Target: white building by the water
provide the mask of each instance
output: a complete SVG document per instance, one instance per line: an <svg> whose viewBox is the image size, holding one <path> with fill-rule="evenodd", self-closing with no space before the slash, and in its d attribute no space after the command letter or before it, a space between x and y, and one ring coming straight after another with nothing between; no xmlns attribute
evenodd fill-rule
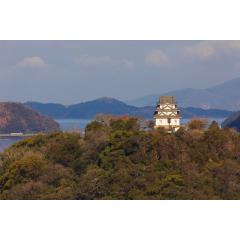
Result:
<svg viewBox="0 0 240 240"><path fill-rule="evenodd" d="M170 131L177 131L180 127L180 121L181 117L180 114L180 110L177 105L175 98L172 96L161 96L157 105L154 115L154 122L155 128L162 127Z"/></svg>

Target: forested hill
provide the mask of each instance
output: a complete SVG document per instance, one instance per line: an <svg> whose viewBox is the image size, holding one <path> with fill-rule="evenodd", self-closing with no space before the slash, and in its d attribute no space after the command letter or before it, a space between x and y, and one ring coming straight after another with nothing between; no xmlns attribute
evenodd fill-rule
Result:
<svg viewBox="0 0 240 240"><path fill-rule="evenodd" d="M209 127L205 130L205 122L198 120L192 120L186 127L182 128L175 134L166 133L163 129L144 131L140 129L139 119L125 117L119 118L103 117L87 125L84 137L77 133L66 133L58 132L46 135L39 135L19 142L0 154L0 199L240 199L240 134L231 129L220 129L215 121Z"/></svg>
<svg viewBox="0 0 240 240"><path fill-rule="evenodd" d="M106 98L101 98L91 101L81 103L72 105L66 106L60 104L48 103L30 102L26 102L25 105L44 114L54 118L72 118L91 119L95 117L98 113L107 114L118 115L122 115L141 116L147 118L152 118L154 112L155 106L139 107L128 105L123 102L113 98L108 98L104 97ZM224 118L228 116L233 113L231 111L215 109L203 110L205 109L188 107L189 108L182 108L182 114L183 118L200 117Z"/></svg>
<svg viewBox="0 0 240 240"><path fill-rule="evenodd" d="M20 103L8 102L1 102L0 105L0 133L13 133L20 132L24 133L47 132L55 131L60 129L58 123L49 117L45 116L41 114L35 110L29 108Z"/></svg>

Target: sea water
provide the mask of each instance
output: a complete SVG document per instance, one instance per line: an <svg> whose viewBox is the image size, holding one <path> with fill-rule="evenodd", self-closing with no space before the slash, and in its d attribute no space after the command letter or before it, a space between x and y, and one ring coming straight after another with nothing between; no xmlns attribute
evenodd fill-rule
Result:
<svg viewBox="0 0 240 240"><path fill-rule="evenodd" d="M56 122L58 122L62 131L73 131L75 130L80 131L84 131L86 125L92 121L91 119L55 119ZM13 137L9 138L0 138L0 151L2 151L6 148L10 146L16 142L21 140L24 138L20 137Z"/></svg>
<svg viewBox="0 0 240 240"><path fill-rule="evenodd" d="M75 130L80 131L84 131L86 125L92 121L91 119L55 119L59 124L62 131L73 131ZM0 138L0 151L2 151L6 148L10 146L14 143L21 140L23 138L19 137L13 137L9 138ZM209 123L214 120L218 122L220 124L222 123L224 119L222 118L212 119L214 118L209 118L208 121ZM189 120L190 119L182 119L181 122L182 124L186 124Z"/></svg>

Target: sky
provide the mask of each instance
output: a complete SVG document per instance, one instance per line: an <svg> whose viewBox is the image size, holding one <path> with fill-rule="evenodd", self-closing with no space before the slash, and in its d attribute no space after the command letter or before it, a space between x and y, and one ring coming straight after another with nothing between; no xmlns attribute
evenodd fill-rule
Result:
<svg viewBox="0 0 240 240"><path fill-rule="evenodd" d="M52 102L66 104L72 104L107 96L116 98L124 101L131 100L152 94L162 94L169 91L185 88L206 88L240 76L240 41L95 41L0 41L0 101L17 101L22 102L29 101Z"/></svg>

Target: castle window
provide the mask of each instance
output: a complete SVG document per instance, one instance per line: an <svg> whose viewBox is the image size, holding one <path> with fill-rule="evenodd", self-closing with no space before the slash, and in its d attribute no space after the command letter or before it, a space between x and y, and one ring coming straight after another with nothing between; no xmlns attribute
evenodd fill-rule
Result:
<svg viewBox="0 0 240 240"><path fill-rule="evenodd" d="M168 119L168 124L172 123L171 122L171 119L169 117Z"/></svg>

